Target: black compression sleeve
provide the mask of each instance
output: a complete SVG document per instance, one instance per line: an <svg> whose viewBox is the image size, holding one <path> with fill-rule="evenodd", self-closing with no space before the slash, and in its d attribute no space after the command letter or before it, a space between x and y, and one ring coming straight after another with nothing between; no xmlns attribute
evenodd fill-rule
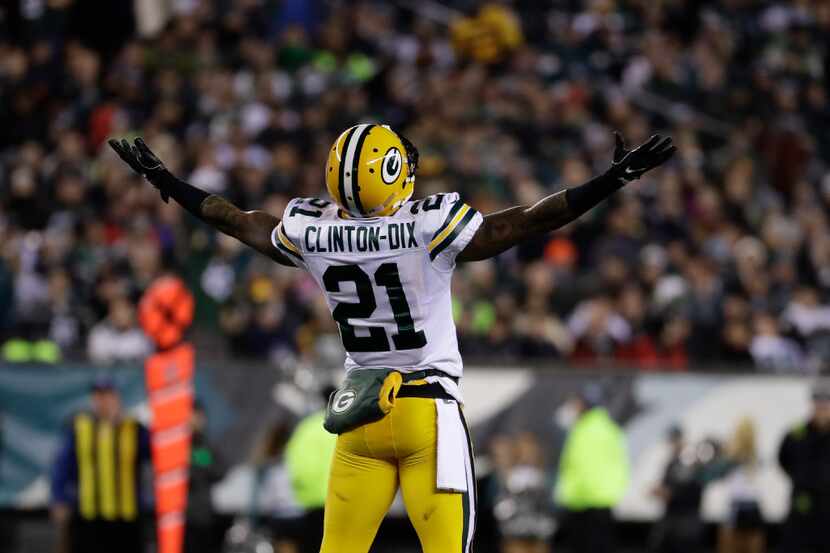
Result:
<svg viewBox="0 0 830 553"><path fill-rule="evenodd" d="M149 177L157 188L166 193L192 214L198 218L202 218L201 209L201 204L210 194L179 179L165 169L162 171Z"/></svg>
<svg viewBox="0 0 830 553"><path fill-rule="evenodd" d="M625 182L621 179L607 174L603 174L578 187L568 189L565 193L569 209L573 215L580 216L607 198L615 192L624 186Z"/></svg>

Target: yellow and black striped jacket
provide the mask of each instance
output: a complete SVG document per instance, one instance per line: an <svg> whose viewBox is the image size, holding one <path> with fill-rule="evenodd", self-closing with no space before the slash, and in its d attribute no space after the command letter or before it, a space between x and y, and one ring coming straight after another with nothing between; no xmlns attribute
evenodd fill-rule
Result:
<svg viewBox="0 0 830 553"><path fill-rule="evenodd" d="M89 413L80 413L74 417L67 430L53 469L51 490L52 502L73 505L79 517L88 520L131 521L138 517L142 503L140 498L141 467L150 459L149 434L147 429L134 419L128 417L115 422L98 419Z"/></svg>

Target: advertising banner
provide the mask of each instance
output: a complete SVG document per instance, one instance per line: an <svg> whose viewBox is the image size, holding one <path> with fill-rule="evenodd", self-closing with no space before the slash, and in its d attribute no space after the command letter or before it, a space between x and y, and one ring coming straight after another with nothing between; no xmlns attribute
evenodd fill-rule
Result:
<svg viewBox="0 0 830 553"><path fill-rule="evenodd" d="M715 441L725 447L741 420L750 418L756 431L764 514L770 522L780 520L789 509L789 482L776 463L778 448L786 433L809 415L811 378L758 375L599 373L518 368L501 369L466 367L462 387L465 398L465 413L472 427L476 453L484 469L491 439L502 434L531 432L540 442L553 489L559 452L567 431L557 419L557 410L568 396L587 386L600 386L606 407L625 432L631 471L629 490L617 510L618 517L629 520L654 520L661 515L661 505L651 493L662 477L670 453L666 438L668 429L676 424L683 429L691 447ZM0 504L5 507L28 508L44 507L48 500L48 475L60 428L72 414L87 405L89 385L96 372L84 366L62 367L0 366ZM242 512L250 506L250 487L243 475L257 445L270 426L290 423L294 414L279 401L283 397L305 397L298 391L286 393L294 384L281 382L277 372L266 366L198 366L195 391L209 414L209 436L231 468L226 479L215 488L214 500L223 512ZM126 405L133 413L148 415L150 410L140 368L112 372ZM721 520L728 508L728 480L708 485L703 502L704 516L710 520Z"/></svg>

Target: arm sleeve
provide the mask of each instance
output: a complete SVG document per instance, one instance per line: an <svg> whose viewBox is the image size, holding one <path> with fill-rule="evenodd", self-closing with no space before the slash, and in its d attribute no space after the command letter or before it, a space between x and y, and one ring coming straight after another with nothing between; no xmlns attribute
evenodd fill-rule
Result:
<svg viewBox="0 0 830 553"><path fill-rule="evenodd" d="M416 215L420 221L420 232L427 249L431 262L441 270L448 271L454 269L456 256L465 248L483 222L483 217L479 212L464 202L457 193L433 195L414 204L412 209L417 211Z"/></svg>
<svg viewBox="0 0 830 553"><path fill-rule="evenodd" d="M175 200L184 208L196 217L202 219L201 205L210 194L179 179L165 169L147 178L164 194L167 194Z"/></svg>
<svg viewBox="0 0 830 553"><path fill-rule="evenodd" d="M64 439L61 445L52 468L51 481L51 502L54 504L67 504L71 502L69 489L71 484L76 480L77 470L77 463L76 459L74 434L69 428L65 433Z"/></svg>

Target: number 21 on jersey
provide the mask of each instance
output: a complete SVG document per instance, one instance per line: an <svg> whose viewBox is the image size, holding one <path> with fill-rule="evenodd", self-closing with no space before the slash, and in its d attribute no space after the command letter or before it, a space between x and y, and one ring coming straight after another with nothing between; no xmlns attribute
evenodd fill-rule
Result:
<svg viewBox="0 0 830 553"><path fill-rule="evenodd" d="M369 336L356 336L355 327L348 322L350 318L369 319L377 307L373 287L369 275L358 266L359 265L330 266L323 275L323 283L328 292L339 292L341 283L348 282L354 283L359 302L340 302L332 312L333 318L339 325L345 350L352 352L375 352L390 351L389 339L383 327L369 326ZM423 348L427 342L424 330L416 331L408 302L400 278L397 263L384 263L374 272L374 280L377 285L385 288L397 327L397 332L391 336L396 350L408 350Z"/></svg>

